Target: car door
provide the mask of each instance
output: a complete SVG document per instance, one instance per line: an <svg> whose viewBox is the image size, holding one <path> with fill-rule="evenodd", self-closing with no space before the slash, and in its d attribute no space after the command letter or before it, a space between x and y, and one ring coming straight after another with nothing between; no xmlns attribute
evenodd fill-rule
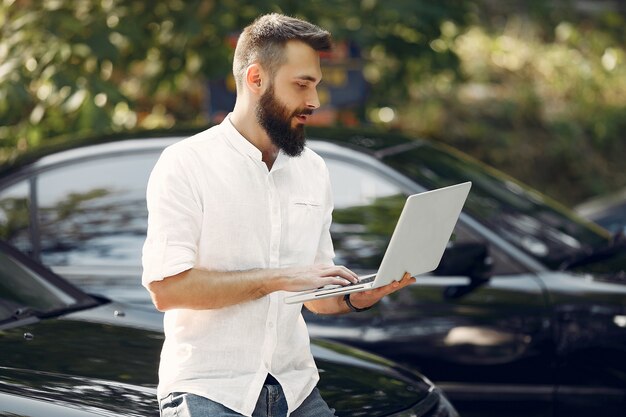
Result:
<svg viewBox="0 0 626 417"><path fill-rule="evenodd" d="M0 195L0 214L8 219L2 232L4 238L19 248L88 292L100 294L122 301L138 304L151 305L149 295L141 286L141 251L147 227L147 210L145 202L145 191L149 175L162 150L159 146L153 149L127 150L121 143L107 152L91 152L87 156L80 154L74 158L65 158L60 162L30 171L29 177L5 189Z"/></svg>
<svg viewBox="0 0 626 417"><path fill-rule="evenodd" d="M527 272L488 242L483 242L488 247L492 268L490 276L486 278L475 278L465 275L439 275L438 271L430 275L418 277L415 284L382 300L379 310L381 319L365 333L364 339L376 345L376 350L419 369L436 381L448 392L455 403L476 406L481 403L497 406L504 401L517 403L516 415L551 415L554 385L554 350L551 340L550 318L541 286L534 274ZM481 240L465 224L459 223L455 231L456 241L448 249Z"/></svg>
<svg viewBox="0 0 626 417"><path fill-rule="evenodd" d="M460 273L449 274L444 270L418 277L415 284L382 300L378 307L367 312L336 317L306 315L311 335L339 340L368 349L417 368L446 389L456 405L465 400L470 407L482 401L498 405L505 400L520 402L519 415L550 415L553 392L553 348L550 341L550 322L542 287L534 274L468 224L464 215L456 228L442 263L452 254L456 263L464 253L483 249L489 273L471 277ZM377 269L407 195L415 191L405 181L373 163L368 165L360 158L322 153L330 171L335 203L332 231L337 263L346 265L359 273L371 273Z"/></svg>

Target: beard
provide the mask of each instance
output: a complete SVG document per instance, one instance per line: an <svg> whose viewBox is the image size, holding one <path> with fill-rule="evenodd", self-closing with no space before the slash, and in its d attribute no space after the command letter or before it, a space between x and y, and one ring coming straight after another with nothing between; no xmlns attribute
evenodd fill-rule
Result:
<svg viewBox="0 0 626 417"><path fill-rule="evenodd" d="M261 97L256 109L256 115L257 121L266 132L274 145L288 155L292 157L298 156L303 152L306 141L303 124L297 124L295 128L291 126L291 121L297 114L311 114L314 112L310 109L297 109L291 113L275 96L273 84L268 89Z"/></svg>

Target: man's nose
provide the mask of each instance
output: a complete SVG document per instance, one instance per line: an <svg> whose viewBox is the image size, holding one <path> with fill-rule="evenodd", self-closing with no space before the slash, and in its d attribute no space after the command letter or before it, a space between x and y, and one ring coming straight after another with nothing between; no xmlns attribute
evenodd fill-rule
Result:
<svg viewBox="0 0 626 417"><path fill-rule="evenodd" d="M319 108L320 106L319 96L317 90L318 89L313 89L312 91L307 98L306 104L307 108L314 109L312 110Z"/></svg>

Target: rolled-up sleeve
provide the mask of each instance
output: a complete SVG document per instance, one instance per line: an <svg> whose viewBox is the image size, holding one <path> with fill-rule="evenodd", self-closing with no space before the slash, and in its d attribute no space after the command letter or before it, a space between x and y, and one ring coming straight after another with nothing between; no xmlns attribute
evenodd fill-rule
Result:
<svg viewBox="0 0 626 417"><path fill-rule="evenodd" d="M152 172L148 184L147 190L148 224L146 240L143 247L142 258L143 269L142 284L146 287L152 282L172 276L189 269L195 265L202 218L202 206L196 181L189 173L188 168L193 162L193 158L186 158L183 164L182 155L167 148L162 154Z"/></svg>

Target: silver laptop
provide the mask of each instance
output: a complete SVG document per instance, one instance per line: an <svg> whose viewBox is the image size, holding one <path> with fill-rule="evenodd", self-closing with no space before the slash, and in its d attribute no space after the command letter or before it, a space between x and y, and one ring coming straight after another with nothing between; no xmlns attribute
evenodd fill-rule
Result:
<svg viewBox="0 0 626 417"><path fill-rule="evenodd" d="M343 286L333 285L317 289L298 292L285 298L286 303L291 304L367 290L383 286L400 280L407 271L413 276L433 271L439 264L470 190L471 181L459 184L408 196L377 273L361 277L358 283Z"/></svg>

